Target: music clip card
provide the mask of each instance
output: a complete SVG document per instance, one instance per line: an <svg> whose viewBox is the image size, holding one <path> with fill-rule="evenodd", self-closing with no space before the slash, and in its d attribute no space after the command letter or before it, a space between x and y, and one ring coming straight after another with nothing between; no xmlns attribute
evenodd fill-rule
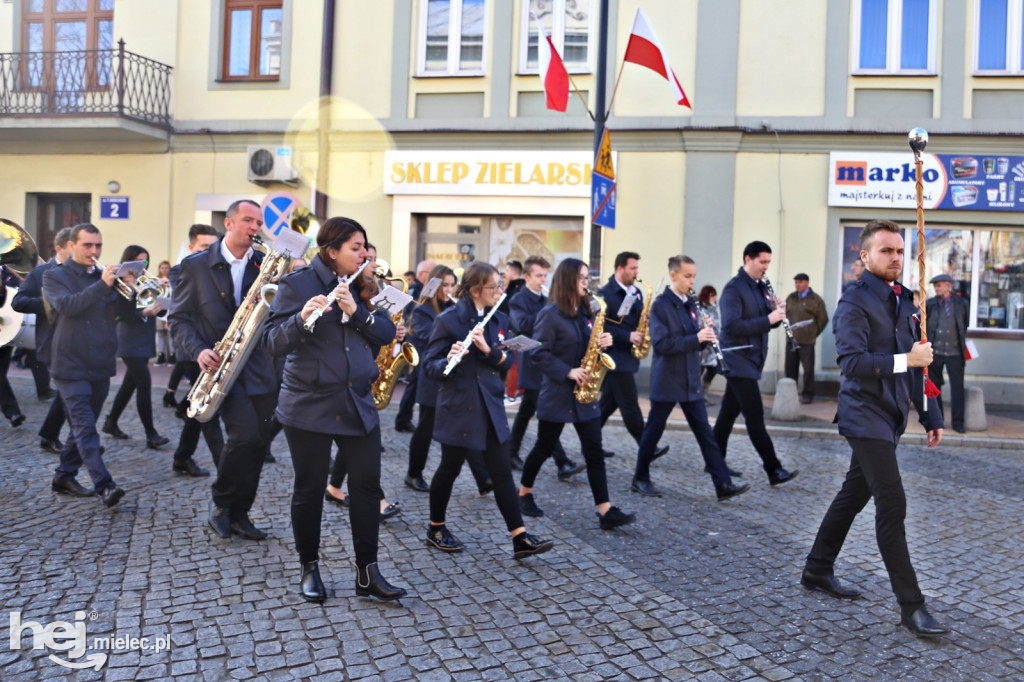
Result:
<svg viewBox="0 0 1024 682"><path fill-rule="evenodd" d="M392 316L405 308L413 300L412 297L393 286L388 285L379 293L370 300L370 302L374 309L383 311Z"/></svg>
<svg viewBox="0 0 1024 682"><path fill-rule="evenodd" d="M622 318L628 315L634 304L638 300L638 296L634 293L628 293L624 299L616 315L617 317Z"/></svg>
<svg viewBox="0 0 1024 682"><path fill-rule="evenodd" d="M542 345L539 341L523 335L519 335L505 341L501 347L506 350L521 352L532 350Z"/></svg>
<svg viewBox="0 0 1024 682"><path fill-rule="evenodd" d="M147 261L143 260L137 260L120 264L115 274L116 278L121 278L130 273L135 275L137 277L144 271Z"/></svg>
<svg viewBox="0 0 1024 682"><path fill-rule="evenodd" d="M285 229L278 234L274 242L273 249L292 258L304 258L306 252L310 245L310 241L309 237L299 232L289 229Z"/></svg>
<svg viewBox="0 0 1024 682"><path fill-rule="evenodd" d="M423 288L421 294L421 299L428 300L434 296L441 285L443 281L439 278L435 277L430 279L427 284Z"/></svg>

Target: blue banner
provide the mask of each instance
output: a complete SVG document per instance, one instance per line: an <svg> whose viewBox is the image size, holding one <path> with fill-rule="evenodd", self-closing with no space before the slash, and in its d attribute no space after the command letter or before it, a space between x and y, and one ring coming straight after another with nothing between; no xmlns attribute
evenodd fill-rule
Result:
<svg viewBox="0 0 1024 682"><path fill-rule="evenodd" d="M943 209L1001 211L1024 211L1024 156L937 155L937 159L942 163L947 175L947 190L936 208Z"/></svg>

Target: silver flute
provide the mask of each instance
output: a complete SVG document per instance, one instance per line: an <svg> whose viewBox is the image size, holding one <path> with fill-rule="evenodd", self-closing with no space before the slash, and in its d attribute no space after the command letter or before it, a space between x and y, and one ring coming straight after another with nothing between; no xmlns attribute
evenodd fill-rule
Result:
<svg viewBox="0 0 1024 682"><path fill-rule="evenodd" d="M713 329L714 325L709 315L697 298L692 287L689 295L693 300L700 318L702 328ZM717 331L715 339L709 342L713 353L722 372L726 372L727 370L724 356L717 339Z"/></svg>
<svg viewBox="0 0 1024 682"><path fill-rule="evenodd" d="M462 342L462 348L447 364L443 373L444 376L448 376L462 360L469 350L472 339L472 335L475 330L484 328L494 314L507 297L507 293L502 293L500 298L482 320L473 327Z"/></svg>
<svg viewBox="0 0 1024 682"><path fill-rule="evenodd" d="M336 302L337 298L335 293L336 287L327 296L327 301L325 305L313 311L304 323L305 330L312 333L317 322L327 309ZM339 284L343 283L347 285L359 277L364 270L371 261L367 258L354 273L343 278Z"/></svg>
<svg viewBox="0 0 1024 682"><path fill-rule="evenodd" d="M776 308L782 308L782 301L776 294L770 282L767 277L762 277L762 281ZM799 345L795 338L792 326L787 317L783 316L783 324L793 350L798 350Z"/></svg>

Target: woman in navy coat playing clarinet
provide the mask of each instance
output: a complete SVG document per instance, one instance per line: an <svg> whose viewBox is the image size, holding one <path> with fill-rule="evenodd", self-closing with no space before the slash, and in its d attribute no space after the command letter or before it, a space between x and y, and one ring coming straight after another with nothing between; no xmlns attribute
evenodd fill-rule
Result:
<svg viewBox="0 0 1024 682"><path fill-rule="evenodd" d="M500 349L508 329L508 317L494 310L501 296L498 271L487 263L473 262L466 270L458 290L459 303L439 315L434 324L423 367L427 377L441 383L437 398L434 437L442 446L442 458L430 485L430 522L427 533L427 544L446 552L460 552L465 546L445 527L446 511L453 485L470 450L481 450L494 487L495 500L512 536L514 559L548 551L555 544L526 532L519 507L508 454L509 429L504 406L504 386L498 370L510 368L514 361L511 355ZM454 367L446 375L446 369L454 362Z"/></svg>
<svg viewBox="0 0 1024 682"><path fill-rule="evenodd" d="M355 594L388 600L403 597L407 591L389 584L382 576L377 565L379 519L381 440L378 414L370 389L379 374L371 346L380 346L394 338L396 330L387 313L370 311L369 300L377 291L362 280L346 281L367 259L365 230L354 220L334 216L323 223L316 238L320 250L309 266L284 276L279 283L262 340L270 355L286 357L276 415L284 429L296 473L290 511L293 531L301 565L300 592L306 601L323 602L327 594L318 569L321 522L332 444L338 445L338 457L346 458L350 497L350 518L357 570ZM303 324L316 310L327 307L326 294L334 291L337 297L309 332Z"/></svg>
<svg viewBox="0 0 1024 682"><path fill-rule="evenodd" d="M561 262L555 271L548 305L538 314L534 327L535 338L543 344L534 351L534 361L543 374L537 409L538 426L536 443L524 463L520 491L520 505L525 515L538 517L544 514L533 499L532 490L537 474L546 459L551 456L566 423L572 423L577 431L586 463L588 478L602 530L609 530L635 521L635 514L624 512L610 503L602 447L600 409L596 402L585 404L577 401L574 394L576 386L588 381L588 372L581 366L594 328L588 288L589 269L581 260L570 258ZM598 335L597 344L602 349L612 345L612 335L605 332Z"/></svg>

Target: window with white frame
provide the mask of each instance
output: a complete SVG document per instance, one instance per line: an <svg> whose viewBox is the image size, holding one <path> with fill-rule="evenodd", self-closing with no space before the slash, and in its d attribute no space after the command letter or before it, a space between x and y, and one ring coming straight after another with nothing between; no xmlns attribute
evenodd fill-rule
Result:
<svg viewBox="0 0 1024 682"><path fill-rule="evenodd" d="M486 0L421 0L421 10L418 75L425 76L484 76L483 56L484 52Z"/></svg>
<svg viewBox="0 0 1024 682"><path fill-rule="evenodd" d="M538 20L551 38L568 71L572 73L591 73L592 33L594 14L592 0L530 0L522 3L519 73L536 73L538 69Z"/></svg>
<svg viewBox="0 0 1024 682"><path fill-rule="evenodd" d="M975 0L975 56L974 73L980 75L1024 75L1024 4L1024 0Z"/></svg>
<svg viewBox="0 0 1024 682"><path fill-rule="evenodd" d="M854 0L853 73L868 75L930 75L935 73L936 0Z"/></svg>

